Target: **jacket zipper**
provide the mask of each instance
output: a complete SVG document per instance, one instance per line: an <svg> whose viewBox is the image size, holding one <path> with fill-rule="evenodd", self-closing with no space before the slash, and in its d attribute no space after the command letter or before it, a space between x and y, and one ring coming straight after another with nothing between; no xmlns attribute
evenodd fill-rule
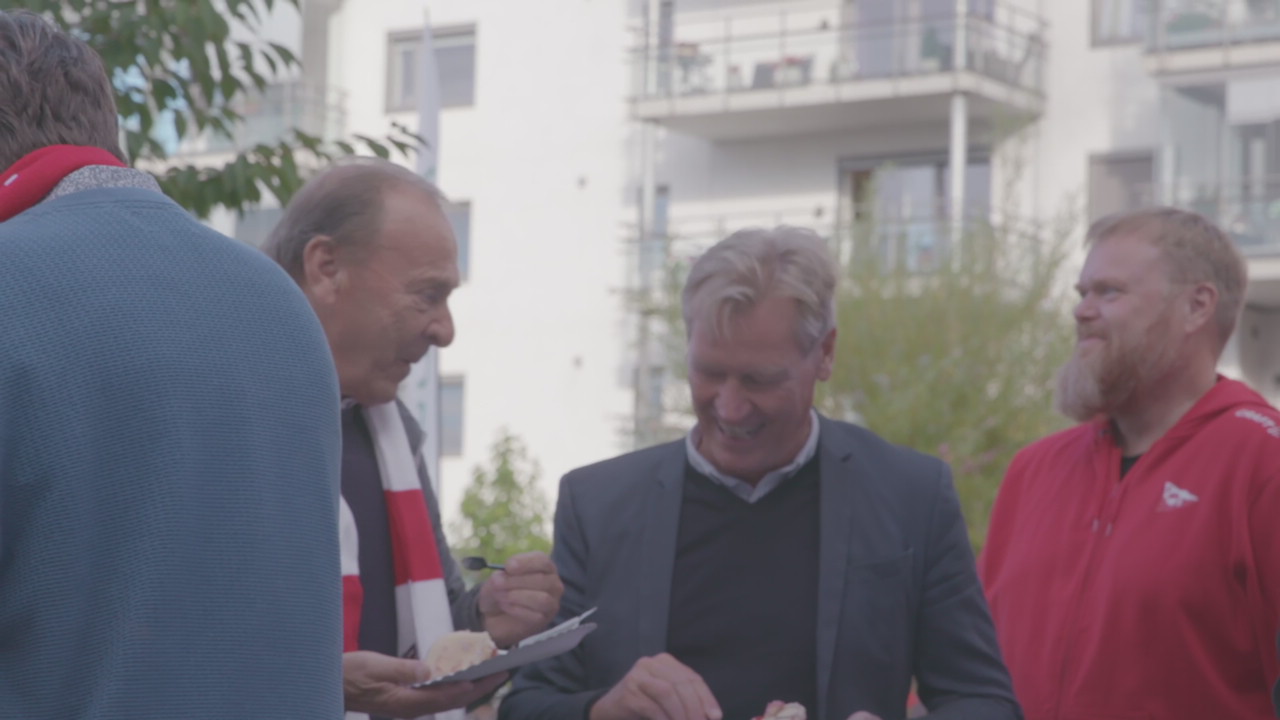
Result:
<svg viewBox="0 0 1280 720"><path fill-rule="evenodd" d="M1107 489L1090 522L1089 544L1081 580L1072 600L1073 606L1068 623L1064 625L1064 648L1058 688L1053 707L1054 718L1061 718L1063 710L1063 697L1076 649L1077 629L1082 611L1083 601L1093 577L1099 546L1110 534L1122 492L1119 474L1119 450L1110 439L1110 430L1100 431L1097 442L1106 444L1101 472L1103 483ZM1095 476L1099 469L1095 459Z"/></svg>

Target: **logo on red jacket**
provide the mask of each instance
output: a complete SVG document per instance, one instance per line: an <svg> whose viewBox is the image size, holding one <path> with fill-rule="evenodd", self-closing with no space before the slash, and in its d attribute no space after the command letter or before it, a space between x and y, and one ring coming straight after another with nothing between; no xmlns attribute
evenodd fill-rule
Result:
<svg viewBox="0 0 1280 720"><path fill-rule="evenodd" d="M1249 409L1242 409L1235 412L1235 417L1251 420L1264 428L1268 434L1273 437L1280 438L1280 425L1273 419L1257 411Z"/></svg>
<svg viewBox="0 0 1280 720"><path fill-rule="evenodd" d="M1199 497L1185 489L1179 487L1171 482L1166 481L1162 495L1161 504L1157 507L1158 511L1166 511L1180 508L1199 501Z"/></svg>

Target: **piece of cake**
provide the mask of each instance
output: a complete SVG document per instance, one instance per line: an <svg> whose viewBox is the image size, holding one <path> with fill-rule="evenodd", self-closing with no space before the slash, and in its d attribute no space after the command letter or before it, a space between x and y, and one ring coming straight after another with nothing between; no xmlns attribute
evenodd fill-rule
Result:
<svg viewBox="0 0 1280 720"><path fill-rule="evenodd" d="M456 631L443 636L433 644L425 659L431 678L440 678L460 671L484 661L496 655L498 650L487 632Z"/></svg>

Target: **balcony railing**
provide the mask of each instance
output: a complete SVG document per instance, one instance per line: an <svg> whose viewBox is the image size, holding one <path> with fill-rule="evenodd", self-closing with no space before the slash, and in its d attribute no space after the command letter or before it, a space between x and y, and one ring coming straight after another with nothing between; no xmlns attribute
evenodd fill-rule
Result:
<svg viewBox="0 0 1280 720"><path fill-rule="evenodd" d="M791 88L874 79L897 78L951 72L958 67L1021 89L1039 93L1043 87L1044 27L1039 18L1004 8L1000 14L989 17L968 16L962 21L967 51L957 60L955 51L956 23L954 16L884 24L853 24L840 27L798 30L784 28L777 32L736 34L730 20L721 31L698 37L679 37L670 45L634 49L634 96L639 99Z"/></svg>
<svg viewBox="0 0 1280 720"><path fill-rule="evenodd" d="M230 138L211 132L185 142L179 149L179 154L222 153L243 150L259 144L273 144L283 139L294 129L327 140L339 137L345 132L345 93L335 88L325 87L295 81L269 85L263 92L245 95L236 108L244 120L234 128Z"/></svg>
<svg viewBox="0 0 1280 720"><path fill-rule="evenodd" d="M1254 179L1234 182L1185 185L1170 189L1160 195L1163 203L1197 212L1211 219L1233 238L1243 252L1280 253L1280 175Z"/></svg>
<svg viewBox="0 0 1280 720"><path fill-rule="evenodd" d="M1173 0L1159 3L1152 19L1152 27L1148 37L1148 51L1173 51L1280 41L1280 3L1275 0L1216 0L1203 1Z"/></svg>
<svg viewBox="0 0 1280 720"><path fill-rule="evenodd" d="M1013 233L1026 238L1037 236L1039 232L1028 223L1004 218L988 209L975 207L961 218L959 227L954 229L944 201L937 201L936 206L911 212L866 206L859 207L852 218L838 218L826 207L673 217L663 238L649 243L639 242L640 272L651 277L667 264L688 262L728 235L743 228L791 225L809 228L828 240L839 259L849 261L856 256L872 258L884 270L902 269L910 273L926 273L936 270L952 254L954 230L958 229L961 238L974 233Z"/></svg>

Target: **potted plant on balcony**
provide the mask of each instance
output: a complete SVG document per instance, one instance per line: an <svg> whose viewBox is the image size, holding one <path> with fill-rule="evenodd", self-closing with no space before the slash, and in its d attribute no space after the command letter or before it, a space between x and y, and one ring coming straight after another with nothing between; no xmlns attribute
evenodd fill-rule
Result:
<svg viewBox="0 0 1280 720"><path fill-rule="evenodd" d="M842 51L839 56L832 61L829 78L831 82L842 82L856 78L858 72L856 59L849 56Z"/></svg>
<svg viewBox="0 0 1280 720"><path fill-rule="evenodd" d="M783 57L778 63L775 70L775 83L779 86L795 86L808 84L812 60L811 56L788 56Z"/></svg>

